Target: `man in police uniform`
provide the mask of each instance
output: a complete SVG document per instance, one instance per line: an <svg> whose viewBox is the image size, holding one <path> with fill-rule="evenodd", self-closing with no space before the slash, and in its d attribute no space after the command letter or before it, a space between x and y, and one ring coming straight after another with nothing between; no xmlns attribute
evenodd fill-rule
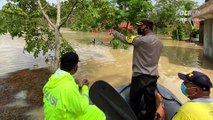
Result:
<svg viewBox="0 0 213 120"><path fill-rule="evenodd" d="M202 73L197 71L193 71L193 72L186 74L178 73L179 78L183 80L183 82L181 85L181 90L184 95L188 97L191 101L188 102L181 106L178 112L173 118L173 120L213 120L213 99L210 98L210 88L212 88L212 84L208 76Z"/></svg>
<svg viewBox="0 0 213 120"><path fill-rule="evenodd" d="M64 54L61 58L60 69L59 69L50 77L48 81L45 85L43 89L44 96L43 100L44 104L44 110L45 120L104 120L106 119L104 113L98 108L94 105L90 105L88 96L89 90L88 86L89 84L88 80L83 80L83 85L80 93L79 91L79 87L76 83L73 77L73 74L76 73L78 66L79 58L77 54L73 52L71 52Z"/></svg>
<svg viewBox="0 0 213 120"><path fill-rule="evenodd" d="M127 37L120 33L114 30L111 30L110 33L111 34L122 42L128 44L130 44L134 46L133 56L132 71L133 71L132 75L132 79L130 89L130 104L134 112L137 116L139 120L154 120L156 109L155 92L157 84L157 80L159 75L158 72L158 64L163 46L162 42L160 40L153 32L153 22L149 20L141 20L140 22L136 24L138 27L138 36L136 37ZM142 95L144 95L144 99L146 106L145 110L146 110L145 114L142 113L140 107Z"/></svg>

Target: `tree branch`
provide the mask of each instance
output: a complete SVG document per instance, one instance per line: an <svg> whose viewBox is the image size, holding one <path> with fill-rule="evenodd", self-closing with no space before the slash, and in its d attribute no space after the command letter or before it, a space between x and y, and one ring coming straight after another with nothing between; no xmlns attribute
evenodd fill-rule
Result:
<svg viewBox="0 0 213 120"><path fill-rule="evenodd" d="M61 24L60 24L59 28L63 26L69 18L74 9L74 7L78 4L77 0L76 0L72 7L71 8L68 14L65 19L64 18Z"/></svg>
<svg viewBox="0 0 213 120"><path fill-rule="evenodd" d="M49 17L45 12L41 4L41 2L42 1L38 0L38 4L44 16L48 22L51 26L53 28L55 28L55 26L52 21L51 21Z"/></svg>
<svg viewBox="0 0 213 120"><path fill-rule="evenodd" d="M56 26L58 27L60 25L61 17L61 5L60 0L57 0L57 15Z"/></svg>
<svg viewBox="0 0 213 120"><path fill-rule="evenodd" d="M52 27L53 26L49 24L47 25L51 28L50 29L54 31L54 29L56 28Z"/></svg>

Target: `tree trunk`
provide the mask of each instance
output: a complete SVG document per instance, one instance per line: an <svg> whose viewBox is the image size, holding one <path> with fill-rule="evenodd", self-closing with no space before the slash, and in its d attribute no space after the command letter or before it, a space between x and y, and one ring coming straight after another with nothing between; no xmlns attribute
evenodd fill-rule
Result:
<svg viewBox="0 0 213 120"><path fill-rule="evenodd" d="M79 2L78 1L74 2L73 6L71 7L69 12L66 18L61 23L61 5L60 1L62 0L57 0L57 17L56 24L53 24L53 23L49 17L44 10L41 3L41 0L38 0L38 4L42 12L42 13L48 22L48 23L53 30L54 30L55 40L55 55L53 61L53 65L51 67L51 71L54 72L59 66L59 64L60 60L59 60L61 55L60 52L61 45L60 30L61 26L68 20L75 7Z"/></svg>
<svg viewBox="0 0 213 120"><path fill-rule="evenodd" d="M55 27L55 53L54 66L54 70L56 70L59 66L60 52L61 43L60 36L60 28L59 28L61 20L61 10L60 9L61 5L60 0L57 0L57 21Z"/></svg>
<svg viewBox="0 0 213 120"><path fill-rule="evenodd" d="M178 28L176 32L177 36L177 40L180 41L179 34Z"/></svg>
<svg viewBox="0 0 213 120"><path fill-rule="evenodd" d="M192 32L190 32L189 37L189 42L191 42Z"/></svg>
<svg viewBox="0 0 213 120"><path fill-rule="evenodd" d="M127 22L126 27L126 35L127 37L128 33L129 21L125 21Z"/></svg>
<svg viewBox="0 0 213 120"><path fill-rule="evenodd" d="M59 66L60 52L61 43L60 38L60 34L58 29L55 29L55 34L54 32L55 36L55 53L54 66L54 70L56 70Z"/></svg>

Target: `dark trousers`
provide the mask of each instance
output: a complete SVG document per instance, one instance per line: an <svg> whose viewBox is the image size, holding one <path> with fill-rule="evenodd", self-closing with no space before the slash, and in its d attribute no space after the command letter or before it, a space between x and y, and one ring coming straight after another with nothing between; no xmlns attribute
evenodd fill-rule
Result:
<svg viewBox="0 0 213 120"><path fill-rule="evenodd" d="M138 117L139 120L154 120L154 118L156 110L155 92L157 85L157 81L158 77L157 76L141 75L140 76L134 77L132 77L131 85L130 90L130 105L132 108L134 112ZM142 95L144 95L144 101L146 106L145 108L146 112L147 113L141 116L141 109L140 107Z"/></svg>

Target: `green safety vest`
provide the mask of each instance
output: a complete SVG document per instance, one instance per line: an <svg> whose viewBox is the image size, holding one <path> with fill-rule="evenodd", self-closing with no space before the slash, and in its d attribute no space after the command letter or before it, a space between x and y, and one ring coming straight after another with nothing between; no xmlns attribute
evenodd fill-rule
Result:
<svg viewBox="0 0 213 120"><path fill-rule="evenodd" d="M58 69L49 79L47 83L45 85L43 89L43 93L44 95L43 99L44 105L44 110L45 120L106 120L106 118L104 114L97 106L93 105L89 105L89 100L88 96L89 90L88 86L84 85L82 88L81 94L79 91L79 87L74 80L74 79L71 74L62 70Z"/></svg>

